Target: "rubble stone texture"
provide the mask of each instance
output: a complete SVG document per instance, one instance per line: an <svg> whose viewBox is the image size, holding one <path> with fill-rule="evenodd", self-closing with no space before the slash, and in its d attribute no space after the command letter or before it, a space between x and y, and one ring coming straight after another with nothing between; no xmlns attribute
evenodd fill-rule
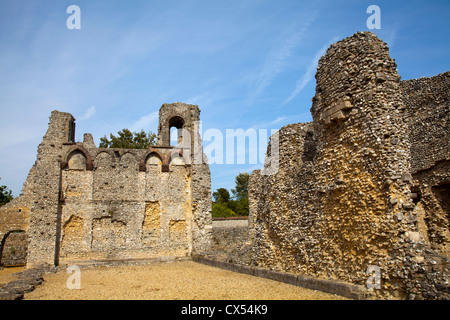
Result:
<svg viewBox="0 0 450 320"><path fill-rule="evenodd" d="M26 261L28 267L42 263L54 264L106 260L150 259L160 257L183 257L208 250L211 242L211 199L209 167L203 155L202 147L195 125L199 120L200 109L196 106L181 103L163 104L160 110L158 145L147 149L127 149L97 148L90 134L84 134L84 142L75 142L75 120L70 114L56 111L52 112L48 129L38 149L37 159L28 176L20 196L0 209L0 237L3 250L5 243L10 245L13 234L17 237L17 231L24 231L28 238L28 253ZM178 128L182 139L192 142L170 147L170 126ZM194 153L200 155L194 162Z"/></svg>
<svg viewBox="0 0 450 320"><path fill-rule="evenodd" d="M24 260L23 249L27 241L27 265L120 260L208 255L220 248L228 261L247 264L250 245L252 268L265 271L261 267L320 279L342 281L367 288L367 295L379 298L422 299L449 299L448 268L449 251L450 171L449 117L450 113L450 72L427 78L402 81L386 44L370 32L360 32L332 45L320 60L316 75L316 93L312 100L312 122L287 125L272 137L267 149L266 168L252 172L249 183L249 205L250 209L248 239L240 228L235 233L218 228L212 240L210 173L198 132L199 108L181 103L163 104L159 114L158 145L145 150L96 148L91 134L85 134L83 143L74 143L75 119L68 113L52 112L48 130L39 146L36 163L31 169L20 196L0 209L0 262ZM177 128L178 147L170 146L170 130ZM240 246L235 238L243 239Z"/></svg>
<svg viewBox="0 0 450 320"><path fill-rule="evenodd" d="M203 255L204 258L212 260L244 265L249 265L251 257L252 242L250 239L249 234L248 217L244 218L236 218L219 218L213 219L212 240L211 252Z"/></svg>
<svg viewBox="0 0 450 320"><path fill-rule="evenodd" d="M448 299L448 280L449 158L449 72L427 79L400 81L395 62L390 56L387 45L370 32L360 32L332 45L320 60L316 75L316 90L311 110L313 122L287 125L279 130L279 169L274 175L266 175L258 169L251 174L249 190L251 236L253 240L252 261L259 266L329 279L341 280L368 287L370 295L387 298ZM272 156L270 141L267 156Z"/></svg>

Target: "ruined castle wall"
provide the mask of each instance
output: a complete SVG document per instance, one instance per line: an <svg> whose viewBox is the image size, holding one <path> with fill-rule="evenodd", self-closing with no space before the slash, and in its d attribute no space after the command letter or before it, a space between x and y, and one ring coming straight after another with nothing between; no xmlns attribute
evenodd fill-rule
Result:
<svg viewBox="0 0 450 320"><path fill-rule="evenodd" d="M59 201L61 176L60 163L66 145L74 142L75 129L74 118L68 113L53 111L50 118L48 129L41 143L38 148L37 160L34 166L34 171L32 177L27 177L32 179L32 186L31 193L24 196L33 200L30 213L29 228L29 239L27 263L31 265L44 262L52 264L55 262L55 252L56 240L59 236L59 222L60 210Z"/></svg>
<svg viewBox="0 0 450 320"><path fill-rule="evenodd" d="M426 243L446 257L450 257L449 245L450 241L449 227L450 207L450 144L449 140L450 122L450 71L433 77L402 81L400 85L407 114L411 147L411 171L413 178L412 187L413 201L417 204L414 209L417 213L418 221L422 234Z"/></svg>
<svg viewBox="0 0 450 320"><path fill-rule="evenodd" d="M0 241L5 237L8 232L13 231L27 231L29 224L29 219L31 204L18 197L12 201L5 205L1 207L0 224Z"/></svg>
<svg viewBox="0 0 450 320"><path fill-rule="evenodd" d="M212 242L211 251L212 259L222 261L248 265L251 257L251 242L249 238L249 224L248 217L233 217L229 218L217 218L213 219L212 228Z"/></svg>
<svg viewBox="0 0 450 320"><path fill-rule="evenodd" d="M191 191L193 216L191 229L193 246L193 251L200 253L208 250L211 245L212 234L211 197L211 176L208 164L202 163L204 164L192 164L192 187Z"/></svg>
<svg viewBox="0 0 450 320"><path fill-rule="evenodd" d="M450 146L448 134L450 127L450 71L428 78L414 79L401 81L400 88L402 92L403 102L406 108L411 144L411 172L415 174L422 170L428 169L434 166L439 161L449 160L450 156Z"/></svg>
<svg viewBox="0 0 450 320"><path fill-rule="evenodd" d="M308 260L313 259L314 241L311 236L317 217L313 168L312 161L314 157L315 144L312 124L299 123L286 126L280 129L278 133L279 168L276 173L269 175L261 174L260 170L255 171L251 174L249 184L249 201L251 225L253 225L252 237L254 237L253 250L253 257L257 265L292 272L307 272L308 268L315 265ZM268 156L272 156L271 141L268 148Z"/></svg>
<svg viewBox="0 0 450 320"><path fill-rule="evenodd" d="M264 176L258 170L251 174L249 190L251 218L254 226L253 259L255 264L275 269L346 281L364 286L374 278L373 270L378 270L379 286L371 286L371 292L379 296L434 298L445 297L446 266L424 240L411 193L412 177L410 171L410 140L407 118L395 62L390 58L387 45L370 33L358 33L331 46L320 60L316 75L317 85L312 107L313 123L293 125L281 128L279 134L280 168L273 176Z"/></svg>
<svg viewBox="0 0 450 320"><path fill-rule="evenodd" d="M109 149L91 150L90 155L95 159L92 171L77 167L75 161L73 168L69 157L68 166L63 172L62 186L63 194L61 249L60 261L83 260L132 259L150 258L160 256L185 256L191 254L192 240L189 233L192 217L190 190L190 171L182 164L170 163L168 172L162 172L162 164L159 158L148 157L145 166L145 171L139 171L139 159L146 157L147 150ZM76 157L78 152L73 152Z"/></svg>
<svg viewBox="0 0 450 320"><path fill-rule="evenodd" d="M52 264L101 260L143 259L165 256L183 257L209 249L211 234L211 198L209 167L205 161L192 165L190 161L191 155L191 145L170 147L166 142L146 150L97 148L90 134L85 134L84 141L75 143L75 120L70 114L52 111L48 130L39 146L37 159L24 185L22 195L0 210L0 239L3 243L10 243L12 231L26 231L28 238L27 265L45 262ZM197 106L176 103L162 105L160 112L160 129L168 133L165 126L174 123L190 130L200 113Z"/></svg>
<svg viewBox="0 0 450 320"><path fill-rule="evenodd" d="M0 208L0 265L7 264L11 260L8 255L6 247L9 246L14 247L16 252L25 252L25 257L21 259L26 263L26 258L28 250L28 234L31 208L34 203L32 196L34 175L36 163L31 169L24 184L22 194ZM13 235L17 232L22 232L21 236L17 237Z"/></svg>
<svg viewBox="0 0 450 320"><path fill-rule="evenodd" d="M318 188L321 217L319 224L322 235L321 263L329 276L361 284L368 278L366 272L371 265L379 267L383 281L383 289L399 295L403 290L401 282L408 281L398 277L397 273L407 255L412 254L408 236L417 231L414 224L405 217L410 215L406 208L411 205L409 183L411 179L409 163L409 139L399 87L400 78L396 70L396 64L390 57L387 45L370 33L359 33L332 46L321 60L316 74L317 86L312 108L316 136L318 142L316 164L316 184Z"/></svg>
<svg viewBox="0 0 450 320"><path fill-rule="evenodd" d="M18 197L0 208L0 265L18 265L25 264L28 248L28 232L31 204L32 203L23 197Z"/></svg>
<svg viewBox="0 0 450 320"><path fill-rule="evenodd" d="M211 244L212 228L211 205L211 176L207 158L203 152L203 147L201 137L199 132L200 120L200 109L195 105L188 105L176 102L170 105L165 104L161 107L159 115L160 121L158 132L158 145L169 145L170 141L170 129L174 127L181 130L178 134L178 145L174 147L181 150L181 158L173 157L178 153L174 152L170 155L173 162L186 164L189 168L189 175L187 178L190 184L189 193L190 200L189 205L192 211L190 217L188 227L192 245L191 249L193 252L200 253L209 250Z"/></svg>

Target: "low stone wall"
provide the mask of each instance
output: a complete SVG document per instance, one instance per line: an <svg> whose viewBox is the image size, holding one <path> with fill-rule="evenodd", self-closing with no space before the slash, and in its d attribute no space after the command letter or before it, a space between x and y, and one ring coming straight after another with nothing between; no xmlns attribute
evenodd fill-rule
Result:
<svg viewBox="0 0 450 320"><path fill-rule="evenodd" d="M213 228L219 229L220 228L229 228L227 229L234 228L248 228L248 217L233 217L229 218L213 218L213 222L212 224Z"/></svg>
<svg viewBox="0 0 450 320"><path fill-rule="evenodd" d="M281 282L305 288L339 295L353 299L364 299L366 291L364 287L350 284L338 281L335 281L319 279L283 272L278 272L263 268L236 264L199 257L193 257L193 261L200 263L232 271Z"/></svg>
<svg viewBox="0 0 450 320"><path fill-rule="evenodd" d="M212 251L208 256L212 257L217 260L237 263L242 264L250 264L251 248L251 243L248 230L248 217L234 217L232 218L214 218L212 224Z"/></svg>

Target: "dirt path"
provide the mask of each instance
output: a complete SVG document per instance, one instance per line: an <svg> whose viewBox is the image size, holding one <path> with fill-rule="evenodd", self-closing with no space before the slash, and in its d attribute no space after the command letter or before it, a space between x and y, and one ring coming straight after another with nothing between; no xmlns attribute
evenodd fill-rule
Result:
<svg viewBox="0 0 450 320"><path fill-rule="evenodd" d="M242 300L261 299L268 300L272 299L293 300L327 300L346 299L339 296L320 292L270 280L211 267L191 261L167 263L154 263L142 266L96 267L98 268L81 269L81 289L67 289L67 280L71 275L64 270L45 276L45 281L32 292L25 295L25 299L74 299L78 300L89 299L110 299L119 300L123 299L156 300L174 300L178 299L193 300Z"/></svg>
<svg viewBox="0 0 450 320"><path fill-rule="evenodd" d="M4 267L4 268L0 270L0 285L8 283L8 282L17 280L17 278L13 276L13 274L25 270L25 267Z"/></svg>

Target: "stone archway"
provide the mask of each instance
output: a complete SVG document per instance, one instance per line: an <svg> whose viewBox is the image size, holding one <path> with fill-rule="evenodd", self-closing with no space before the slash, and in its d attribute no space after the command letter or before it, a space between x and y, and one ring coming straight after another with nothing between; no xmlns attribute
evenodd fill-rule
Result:
<svg viewBox="0 0 450 320"><path fill-rule="evenodd" d="M169 145L174 146L175 146L181 143L182 135L182 130L185 124L185 123L184 119L180 116L175 116L170 118L168 122L169 134ZM172 136L171 135L176 132L176 143L174 144L175 138L174 140ZM172 132L172 128L176 128L176 131Z"/></svg>
<svg viewBox="0 0 450 320"><path fill-rule="evenodd" d="M28 236L26 232L22 230L13 230L6 233L1 241L0 246L0 265L5 266L19 266L26 265L28 246Z"/></svg>

